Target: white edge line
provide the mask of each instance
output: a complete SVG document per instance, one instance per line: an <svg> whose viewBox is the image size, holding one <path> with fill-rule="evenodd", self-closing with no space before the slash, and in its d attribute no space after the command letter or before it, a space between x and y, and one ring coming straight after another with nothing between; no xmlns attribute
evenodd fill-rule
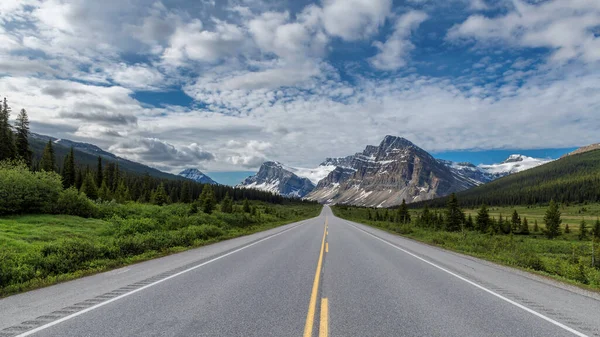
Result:
<svg viewBox="0 0 600 337"><path fill-rule="evenodd" d="M346 220L345 221L351 226L369 235L378 240L420 260L459 279L472 285L488 293L513 305L551 323L580 337L590 337L582 333L531 309L516 302L499 294L463 277L412 253L389 242L369 232L358 227Z"/></svg>
<svg viewBox="0 0 600 337"><path fill-rule="evenodd" d="M31 335L63 322L81 315L118 300L133 294L171 279L221 259L262 242L294 229L304 224L306 220L300 222L292 227L266 237L250 244L244 246L235 250L202 263L157 281L111 299L64 317L23 333L15 336L16 337L23 337Z"/></svg>

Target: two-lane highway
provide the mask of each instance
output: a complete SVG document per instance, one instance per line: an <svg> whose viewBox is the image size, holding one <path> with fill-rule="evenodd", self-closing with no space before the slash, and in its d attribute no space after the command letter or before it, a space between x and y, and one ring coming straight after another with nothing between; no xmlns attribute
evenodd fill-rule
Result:
<svg viewBox="0 0 600 337"><path fill-rule="evenodd" d="M137 277L124 278L123 274L109 273L89 278L97 283L91 287L87 278L0 300L0 332L0 336L341 336L600 336L600 296L560 284L530 274L428 246L372 228L336 218L326 206L319 217L234 241L221 243L131 267ZM54 293L60 299L77 298L77 302L52 306L43 295ZM28 309L33 314L21 324L15 324L15 317L21 318ZM112 283L116 286L106 295L94 293L95 287L105 290ZM39 306L43 304L49 311L42 316Z"/></svg>

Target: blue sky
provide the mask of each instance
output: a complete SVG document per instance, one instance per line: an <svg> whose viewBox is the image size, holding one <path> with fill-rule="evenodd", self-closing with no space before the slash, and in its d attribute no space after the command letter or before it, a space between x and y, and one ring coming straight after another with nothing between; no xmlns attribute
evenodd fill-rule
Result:
<svg viewBox="0 0 600 337"><path fill-rule="evenodd" d="M235 0L212 1L170 0L4 0L0 2L0 94L7 97L14 110L28 109L34 132L93 143L116 154L173 173L192 166L208 172L254 171L266 160L277 160L292 166L315 167L326 157L345 156L362 150L368 144L378 144L386 134L405 137L440 158L479 163L499 162L512 153L555 158L574 148L600 141L600 0L330 0L308 1Z"/></svg>

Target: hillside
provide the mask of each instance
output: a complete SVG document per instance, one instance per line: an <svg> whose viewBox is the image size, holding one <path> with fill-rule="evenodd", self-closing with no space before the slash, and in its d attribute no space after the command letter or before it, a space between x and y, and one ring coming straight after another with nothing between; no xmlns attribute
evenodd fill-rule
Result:
<svg viewBox="0 0 600 337"><path fill-rule="evenodd" d="M167 173L136 162L131 161L114 155L114 154L107 152L94 145L85 143L74 142L66 139L58 139L48 136L32 133L29 138L29 144L33 153L34 162L41 158L44 148L49 140L53 141L56 158L56 163L60 169L63 163L63 159L73 146L76 161L76 165L85 167L86 166L93 168L97 165L97 157L100 156L107 162L111 162L118 163L120 170L131 173L142 174L148 173L150 176L158 178L175 179L180 180L185 178L179 176Z"/></svg>
<svg viewBox="0 0 600 337"><path fill-rule="evenodd" d="M513 174L459 193L457 195L461 205L473 207L483 204L492 205L522 205L546 203L553 199L560 202L595 202L600 201L600 150L593 150L564 157L560 159L525 171ZM425 204L436 207L442 206L447 202L445 197L414 204L413 207L419 207Z"/></svg>

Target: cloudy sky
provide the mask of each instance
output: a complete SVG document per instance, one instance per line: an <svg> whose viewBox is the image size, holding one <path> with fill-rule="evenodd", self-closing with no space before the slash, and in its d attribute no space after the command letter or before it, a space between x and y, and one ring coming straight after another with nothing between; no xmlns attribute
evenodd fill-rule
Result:
<svg viewBox="0 0 600 337"><path fill-rule="evenodd" d="M213 0L1 0L0 5L0 95L7 96L13 109L27 108L34 132L94 143L118 155L173 172L188 166L209 170L253 170L267 158L302 167L315 166L326 157L348 155L361 150L367 144L377 144L387 134L403 136L427 150L444 155L479 150L570 148L600 141L600 0L323 0Z"/></svg>

